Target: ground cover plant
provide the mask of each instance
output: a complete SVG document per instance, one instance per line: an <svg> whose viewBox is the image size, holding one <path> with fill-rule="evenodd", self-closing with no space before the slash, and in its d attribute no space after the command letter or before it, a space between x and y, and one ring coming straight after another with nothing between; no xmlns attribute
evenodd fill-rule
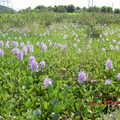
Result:
<svg viewBox="0 0 120 120"><path fill-rule="evenodd" d="M33 18L34 24L30 25L31 21L27 23L29 19L27 15L25 17L23 14L20 20L22 23L26 22L25 26L11 23L14 28L11 28L10 24L10 20L4 17L0 19L3 24L5 28L1 27L0 34L0 102L0 115L3 119L7 119L24 120L22 119L34 120L55 119L53 120L62 119L93 119L93 120L104 115L107 105L94 105L90 102L101 103L106 102L110 100L114 101L118 101L120 96L120 63L119 51L120 39L120 25L115 23L111 24L98 24L95 18L90 14L86 14L90 17L85 21L79 22L74 23L73 20L69 21L68 24L65 20L62 22L58 21L48 22L44 24L36 24L37 18L36 14L32 12L32 16L28 16ZM19 23L16 18L12 17L11 19ZM46 16L50 16L46 12L46 15L42 20L45 20ZM116 108L116 105L110 108L111 110ZM65 15L62 17L67 19L69 18ZM72 19L77 20L77 14L75 18ZM20 15L16 15L14 16L20 17ZM3 21L4 18L7 21ZM41 21L37 20L41 23ZM29 24L31 28L28 26Z"/></svg>

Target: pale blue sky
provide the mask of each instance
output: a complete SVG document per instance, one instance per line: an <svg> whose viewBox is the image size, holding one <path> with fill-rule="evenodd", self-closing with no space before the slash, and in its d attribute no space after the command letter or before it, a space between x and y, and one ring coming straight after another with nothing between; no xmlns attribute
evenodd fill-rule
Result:
<svg viewBox="0 0 120 120"><path fill-rule="evenodd" d="M81 8L85 6L88 7L88 0L11 0L13 5L13 9L18 10L26 8L30 6L32 9L36 7L38 5L52 6L57 5L65 5L74 4L72 5L77 6L81 7ZM104 5L107 6L111 6L112 8L112 3L114 3L114 8L113 6L114 10L116 8L120 8L120 0L93 0L94 6L96 5L96 6L100 7ZM92 0L90 0L90 4L92 7Z"/></svg>

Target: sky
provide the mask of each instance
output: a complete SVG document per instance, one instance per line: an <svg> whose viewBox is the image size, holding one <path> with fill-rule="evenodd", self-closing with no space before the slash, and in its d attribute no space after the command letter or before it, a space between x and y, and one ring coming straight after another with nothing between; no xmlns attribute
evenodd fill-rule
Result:
<svg viewBox="0 0 120 120"><path fill-rule="evenodd" d="M55 5L68 5L72 4L76 7L78 6L82 8L85 7L89 8L88 7L88 0L10 0L8 1L12 1L13 9L19 11L17 10L24 9L30 7L33 9L37 6L39 5L43 5L47 7L47 6L51 6L53 7ZM95 6L95 5L99 7L101 7L105 5L105 6L109 6L112 7L112 3L114 3L113 5L113 9L118 8L120 8L120 0L93 0L93 6ZM92 0L90 0L90 6L92 6ZM0 1L4 1L2 0L0 0Z"/></svg>

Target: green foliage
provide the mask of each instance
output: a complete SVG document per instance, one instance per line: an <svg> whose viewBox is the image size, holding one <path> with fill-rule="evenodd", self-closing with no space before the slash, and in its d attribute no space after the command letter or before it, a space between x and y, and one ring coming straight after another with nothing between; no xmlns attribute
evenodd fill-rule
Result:
<svg viewBox="0 0 120 120"><path fill-rule="evenodd" d="M71 5L68 5L67 8L67 12L70 13L68 12L73 13L75 11L75 7L72 3Z"/></svg>
<svg viewBox="0 0 120 120"><path fill-rule="evenodd" d="M120 9L118 8L114 10L114 13L119 14L120 13Z"/></svg>
<svg viewBox="0 0 120 120"><path fill-rule="evenodd" d="M0 16L0 25L2 34L0 34L0 38L4 43L0 48L4 50L4 56L0 56L0 93L1 91L0 100L0 115L5 119L26 119L37 120L51 119L56 120L60 118L63 119L96 119L104 114L104 110L106 109L106 105L98 105L99 103L104 102L108 100L118 100L120 96L120 81L116 77L118 72L120 74L120 67L119 63L120 59L118 55L120 51L114 50L110 50L110 45L116 46L120 40L118 36L120 27L119 24L108 24L111 23L116 23L120 22L119 15L114 14L90 13L78 13L80 14L72 13L60 13L46 12L42 13L30 12L32 13L17 14L13 15L9 14L4 14ZM23 42L27 47L27 40L34 46L34 51L32 52L27 51L27 55L24 55L22 61L18 60L17 54L14 55L12 51L14 47L11 40L15 39L16 36L19 45L17 48L21 51L23 50L19 43ZM32 54L35 58L38 63L38 72L31 73L31 69L29 65L29 59ZM80 71L85 71L86 75L86 82L82 83L83 84L78 83L78 75ZM52 80L52 85L49 85L45 90L43 82L45 77L49 76L48 77ZM106 69L105 67L106 61L108 58L112 60L113 64L113 69ZM47 49L44 53L41 51L42 47L41 45L37 46L36 43L38 42L43 42L47 45ZM105 85L105 79L112 79L112 85ZM41 67L39 63L44 60L45 62L45 67L43 71L40 67ZM9 48L6 48L5 44L8 41L8 37L10 37ZM50 40L54 45L50 46L48 40ZM106 48L106 52L102 52L102 48ZM113 39L116 39L116 43L112 43ZM81 49L81 53L77 53L79 48ZM93 100L95 103L94 105L90 105ZM56 48L53 43L58 43ZM108 35L105 36L106 31L108 31ZM112 34L110 34L112 31L117 31ZM73 47L75 42L77 47ZM107 36L110 39L107 42ZM88 45L90 45L90 50L88 49ZM5 34L5 38L3 38L3 34ZM65 34L67 37L63 38ZM19 39L20 35L22 39ZM12 27L15 29L10 29ZM88 35L85 37L86 33ZM102 39L100 36L101 33Z"/></svg>
<svg viewBox="0 0 120 120"><path fill-rule="evenodd" d="M101 12L104 13L108 12L107 11L107 10L106 6L102 6L101 8Z"/></svg>

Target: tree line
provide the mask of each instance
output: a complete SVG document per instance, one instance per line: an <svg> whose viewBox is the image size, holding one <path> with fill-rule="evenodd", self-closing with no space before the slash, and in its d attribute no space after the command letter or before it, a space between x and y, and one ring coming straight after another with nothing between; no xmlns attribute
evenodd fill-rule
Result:
<svg viewBox="0 0 120 120"><path fill-rule="evenodd" d="M78 6L76 7L72 4L70 5L57 5L59 6L55 5L54 7L50 6L47 7L43 5L39 5L37 6L33 9L29 8L31 7L18 11L21 12L25 12L29 11L34 12L44 12L49 11L59 13L73 13L88 12L94 12L109 13L115 13L119 14L120 13L120 9L118 8L117 8L113 11L112 7L105 7L107 6L98 7L96 6L87 8L85 7L82 8Z"/></svg>
<svg viewBox="0 0 120 120"><path fill-rule="evenodd" d="M115 13L119 14L120 13L120 9L118 8L117 8L113 11L112 7L108 7L104 6L100 7L94 6L93 8L92 6L88 8L84 7L82 8L78 6L76 7L72 4L70 5L57 5L59 6L55 5L54 7L50 6L47 7L43 5L39 5L37 6L33 9L30 8L32 7L29 7L25 9L19 10L18 13L33 12L46 12L51 11L49 12L64 13L74 13L89 12L96 12L101 13L99 12L104 13ZM4 10L2 9L0 12L1 13L11 13L10 9L6 9L6 6ZM12 13L16 13L17 12L12 10Z"/></svg>

